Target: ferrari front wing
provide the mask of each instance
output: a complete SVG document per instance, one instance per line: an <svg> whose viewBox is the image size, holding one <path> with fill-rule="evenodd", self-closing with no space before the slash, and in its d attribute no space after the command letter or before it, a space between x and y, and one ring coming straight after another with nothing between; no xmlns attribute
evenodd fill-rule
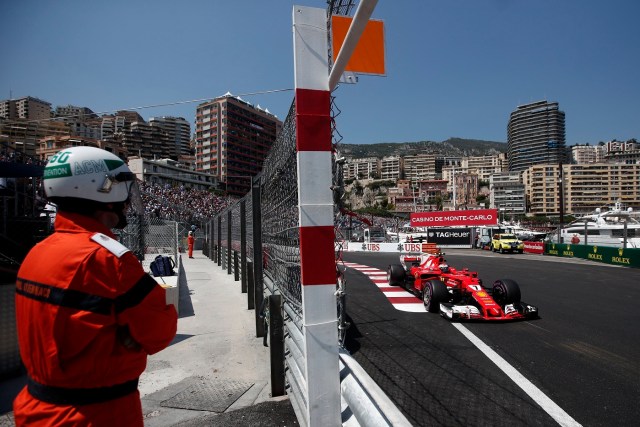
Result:
<svg viewBox="0 0 640 427"><path fill-rule="evenodd" d="M497 321L514 320L538 318L538 308L524 302L519 303L507 304L501 312L497 313L488 312L484 313L477 307L473 305L460 305L448 303L440 303L440 313L442 317L451 320L499 320Z"/></svg>

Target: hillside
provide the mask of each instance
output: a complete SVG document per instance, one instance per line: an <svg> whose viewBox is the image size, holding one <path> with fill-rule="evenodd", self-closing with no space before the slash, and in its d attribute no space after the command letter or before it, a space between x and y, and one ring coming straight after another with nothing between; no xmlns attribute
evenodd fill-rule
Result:
<svg viewBox="0 0 640 427"><path fill-rule="evenodd" d="M344 143L340 145L341 154L346 157L354 158L371 157L380 157L395 155L436 154L450 156L477 156L498 154L507 150L507 144L503 142L456 138L450 138L441 142L430 141L387 143L365 144L348 144Z"/></svg>

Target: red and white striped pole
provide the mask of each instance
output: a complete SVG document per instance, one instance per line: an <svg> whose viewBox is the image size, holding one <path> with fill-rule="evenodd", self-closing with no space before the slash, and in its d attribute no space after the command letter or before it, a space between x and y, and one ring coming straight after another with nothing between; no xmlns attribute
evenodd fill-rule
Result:
<svg viewBox="0 0 640 427"><path fill-rule="evenodd" d="M336 305L336 275L335 271L333 201L332 192L331 128L328 53L327 17L324 9L294 6L293 13L295 93L300 249L304 339L307 413L306 426L341 426L341 410Z"/></svg>

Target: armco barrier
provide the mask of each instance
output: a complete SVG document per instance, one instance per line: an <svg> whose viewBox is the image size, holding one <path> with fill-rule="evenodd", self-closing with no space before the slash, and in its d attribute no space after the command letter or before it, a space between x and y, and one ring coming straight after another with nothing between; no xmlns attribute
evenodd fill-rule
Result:
<svg viewBox="0 0 640 427"><path fill-rule="evenodd" d="M577 258L614 265L627 267L640 268L640 249L634 248L622 248L599 246L576 244L570 244L546 243L544 254L559 257L570 257Z"/></svg>

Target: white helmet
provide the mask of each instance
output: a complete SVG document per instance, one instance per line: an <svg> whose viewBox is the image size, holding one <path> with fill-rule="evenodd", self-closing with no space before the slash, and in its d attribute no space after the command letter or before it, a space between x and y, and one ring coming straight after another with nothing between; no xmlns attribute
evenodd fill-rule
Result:
<svg viewBox="0 0 640 427"><path fill-rule="evenodd" d="M439 270L440 268L441 272L447 273L449 270L449 266L446 264L444 263L439 265Z"/></svg>
<svg viewBox="0 0 640 427"><path fill-rule="evenodd" d="M130 170L124 161L112 153L95 147L78 146L63 149L50 158L44 170L43 180L45 192L48 198L73 198L90 200L102 203L108 203L123 202L129 198L132 187L135 183L135 175Z"/></svg>

